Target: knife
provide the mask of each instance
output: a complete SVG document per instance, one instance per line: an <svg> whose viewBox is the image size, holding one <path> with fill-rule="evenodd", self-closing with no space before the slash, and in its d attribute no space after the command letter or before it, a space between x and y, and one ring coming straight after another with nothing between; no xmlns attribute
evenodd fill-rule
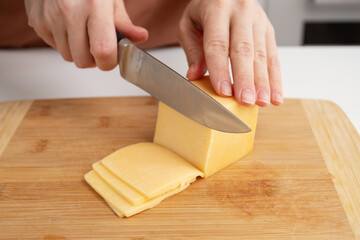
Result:
<svg viewBox="0 0 360 240"><path fill-rule="evenodd" d="M189 118L205 126L219 131L233 133L243 133L251 131L249 127L231 112L210 96L169 67L136 46L133 42L117 33L118 43L118 60L120 72L123 78L139 87L170 107Z"/></svg>

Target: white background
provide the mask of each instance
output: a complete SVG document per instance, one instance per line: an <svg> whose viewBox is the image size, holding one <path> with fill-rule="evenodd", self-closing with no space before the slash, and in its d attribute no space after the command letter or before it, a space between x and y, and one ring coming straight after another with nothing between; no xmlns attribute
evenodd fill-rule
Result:
<svg viewBox="0 0 360 240"><path fill-rule="evenodd" d="M28 49L26 50L0 50L0 101L31 99L71 98L111 96L130 96L145 95L146 93L122 79L117 68L109 72L104 72L97 69L78 69L71 63L65 62L55 50L49 49ZM360 133L360 47L279 47L279 51L284 87L284 94L286 98L301 98L324 99L334 101L343 109ZM185 75L187 68L185 56L180 47L150 50L150 53L183 75Z"/></svg>

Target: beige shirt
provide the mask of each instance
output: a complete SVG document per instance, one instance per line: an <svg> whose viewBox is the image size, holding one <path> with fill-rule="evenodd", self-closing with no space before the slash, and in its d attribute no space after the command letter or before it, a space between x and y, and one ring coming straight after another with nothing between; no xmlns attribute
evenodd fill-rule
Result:
<svg viewBox="0 0 360 240"><path fill-rule="evenodd" d="M177 39L176 34L178 23L189 0L125 0L125 5L129 15L134 24L146 28L149 32L149 38L146 42L139 44L140 47L147 48L169 45L173 45L177 44ZM47 46L36 34L32 28L28 26L26 13L23 0L12 0L10 1L0 1L0 47L9 47L13 48L28 47L38 47Z"/></svg>

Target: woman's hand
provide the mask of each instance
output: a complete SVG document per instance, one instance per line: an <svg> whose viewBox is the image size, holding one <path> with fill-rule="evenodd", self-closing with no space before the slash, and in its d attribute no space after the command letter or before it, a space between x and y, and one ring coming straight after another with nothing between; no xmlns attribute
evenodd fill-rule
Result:
<svg viewBox="0 0 360 240"><path fill-rule="evenodd" d="M281 77L274 30L266 15L257 0L192 0L188 5L179 24L179 40L186 54L189 66L187 77L191 80L201 78L208 69L211 82L216 92L222 96L231 96L233 93L237 101L245 105L252 105L267 106L270 102L279 106L283 101ZM229 67L229 56L231 61L234 86L232 90Z"/></svg>
<svg viewBox="0 0 360 240"><path fill-rule="evenodd" d="M25 0L25 5L29 20L29 24L46 43L58 50L66 61L74 62L78 68L96 67L96 66L103 70L112 70L117 64L117 51L116 30L134 42L139 42L147 39L148 33L146 29L133 25L125 9L123 0Z"/></svg>

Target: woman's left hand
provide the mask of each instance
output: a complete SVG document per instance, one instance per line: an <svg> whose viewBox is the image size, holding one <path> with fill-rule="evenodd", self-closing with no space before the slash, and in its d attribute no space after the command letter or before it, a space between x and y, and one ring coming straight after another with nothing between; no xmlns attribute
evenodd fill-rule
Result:
<svg viewBox="0 0 360 240"><path fill-rule="evenodd" d="M179 41L186 54L189 66L187 77L191 80L201 78L207 70L214 89L220 96L229 96L233 94L239 103L249 106L255 104L266 107L270 102L275 105L279 105L283 103L282 84L274 30L260 4L255 0L192 0L188 5L179 24ZM229 56L231 62L234 84L232 88L229 70Z"/></svg>

